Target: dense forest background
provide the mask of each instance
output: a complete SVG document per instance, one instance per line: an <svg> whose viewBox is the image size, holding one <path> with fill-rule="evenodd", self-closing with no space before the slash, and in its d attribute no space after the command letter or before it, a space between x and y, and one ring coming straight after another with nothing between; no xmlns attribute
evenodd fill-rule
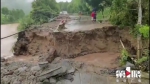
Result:
<svg viewBox="0 0 150 84"><path fill-rule="evenodd" d="M33 3L28 1L28 0L1 0L1 24L17 23L26 15L28 15L32 9L32 4L30 3Z"/></svg>
<svg viewBox="0 0 150 84"><path fill-rule="evenodd" d="M32 2L27 1L29 0L1 0L1 8L4 7L6 7L11 10L14 9L22 9L23 10L25 14L29 14L32 9L32 3L31 5Z"/></svg>
<svg viewBox="0 0 150 84"><path fill-rule="evenodd" d="M61 9L62 10L66 10L70 13L76 12L77 14L80 11L84 12L82 13L88 12L90 16L91 11L95 8L98 12L98 17L103 16L105 15L110 16L109 19L114 25L129 26L133 26L137 23L138 13L138 0L72 0L72 2L71 3L65 2L63 2L59 3L59 5ZM148 13L149 9L149 0L142 0L142 7L143 13L142 11L143 18L142 23L144 24L148 24L149 22L149 11Z"/></svg>
<svg viewBox="0 0 150 84"><path fill-rule="evenodd" d="M138 0L73 0L69 3L70 2L60 2L58 3L54 0L38 0L31 2L30 2L27 0L1 0L1 6L4 7L8 7L6 8L10 11L18 9L19 9L21 13L21 9L25 14L27 18L27 16L31 19L30 22L35 23L41 24L47 22L48 22L48 18L50 18L53 16L58 15L60 11L67 11L70 13L79 13L80 11L84 14L88 15L88 17L94 8L97 12L97 15L98 19L102 19L106 18L109 19L110 22L115 25L126 26L130 26L134 27L137 22L138 14ZM148 7L149 0L142 0L142 16L143 14L142 20L142 24L147 25L145 24L149 24L149 5ZM12 21L9 20L12 20L12 16L11 18L10 17L8 22L3 22L6 21L6 16L7 16L7 20L8 18L8 16L12 15L13 15L11 11L11 15L6 14L8 15L3 16L5 15L1 13L1 16L4 18L0 18L4 21L0 23L8 23ZM18 21L18 17L17 20L12 22L14 22ZM18 16L19 17L22 15ZM15 15L15 13L13 14Z"/></svg>
<svg viewBox="0 0 150 84"><path fill-rule="evenodd" d="M5 24L18 22L21 18L25 16L25 14L23 10L19 9L14 9L10 10L6 7L2 7L4 8L1 8L1 24Z"/></svg>

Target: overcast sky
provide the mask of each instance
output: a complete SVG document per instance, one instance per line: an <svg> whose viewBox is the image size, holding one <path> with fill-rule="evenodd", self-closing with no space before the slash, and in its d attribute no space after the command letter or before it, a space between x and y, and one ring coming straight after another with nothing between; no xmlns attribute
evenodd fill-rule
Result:
<svg viewBox="0 0 150 84"><path fill-rule="evenodd" d="M56 2L67 2L65 1L70 2L71 2L71 0L56 0ZM34 0L27 0L27 2L32 2Z"/></svg>

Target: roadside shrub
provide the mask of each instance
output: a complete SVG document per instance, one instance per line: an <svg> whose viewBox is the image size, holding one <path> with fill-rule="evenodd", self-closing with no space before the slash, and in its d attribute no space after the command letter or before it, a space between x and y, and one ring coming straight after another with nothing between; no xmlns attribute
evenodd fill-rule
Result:
<svg viewBox="0 0 150 84"><path fill-rule="evenodd" d="M136 61L136 64L140 70L145 71L149 71L149 49L145 49L142 54L142 57Z"/></svg>
<svg viewBox="0 0 150 84"><path fill-rule="evenodd" d="M121 52L121 57L120 64L121 66L125 65L128 59L129 54L126 49L123 49Z"/></svg>
<svg viewBox="0 0 150 84"><path fill-rule="evenodd" d="M22 31L28 29L34 22L34 20L30 18L29 14L28 16L26 16L19 21L19 25L17 29L19 30L17 31Z"/></svg>
<svg viewBox="0 0 150 84"><path fill-rule="evenodd" d="M142 62L148 61L148 56L144 56L138 60L137 61L136 63L139 64L144 63Z"/></svg>
<svg viewBox="0 0 150 84"><path fill-rule="evenodd" d="M148 39L149 37L149 26L145 25L140 28L139 29L140 34L141 33L143 37Z"/></svg>

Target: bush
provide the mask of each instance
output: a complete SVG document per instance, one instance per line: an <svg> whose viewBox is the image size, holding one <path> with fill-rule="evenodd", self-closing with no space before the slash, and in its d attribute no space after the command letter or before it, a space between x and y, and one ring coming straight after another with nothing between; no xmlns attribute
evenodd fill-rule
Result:
<svg viewBox="0 0 150 84"><path fill-rule="evenodd" d="M17 29L19 30L17 31L22 31L28 29L34 22L34 20L30 18L29 14L28 16L26 16L19 21L19 25Z"/></svg>
<svg viewBox="0 0 150 84"><path fill-rule="evenodd" d="M19 21L20 25L19 23L18 30L21 31L28 29L32 24L38 24L47 23L49 18L51 18L53 16L57 15L59 11L58 5L55 0L35 0L37 1L33 1L32 4L32 10L29 15L24 17L24 18Z"/></svg>
<svg viewBox="0 0 150 84"><path fill-rule="evenodd" d="M137 24L138 16L138 1L136 0L113 0L112 3L111 12L111 16L110 21L115 25L129 26L133 27ZM148 10L149 12L148 4L148 0L142 0L142 13L143 17L142 20L142 24L148 24L149 20L149 18L148 20L149 16L148 14L149 14Z"/></svg>
<svg viewBox="0 0 150 84"><path fill-rule="evenodd" d="M35 23L39 23L40 24L48 22L48 18L50 18L54 15L58 15L57 14L59 11L58 5L55 0L37 0L33 2L32 3L32 7L33 9L30 13L31 18L33 19Z"/></svg>
<svg viewBox="0 0 150 84"><path fill-rule="evenodd" d="M129 54L126 49L123 49L121 52L121 58L120 62L121 66L127 64L125 63L129 60L128 59Z"/></svg>
<svg viewBox="0 0 150 84"><path fill-rule="evenodd" d="M138 60L137 59L137 64L140 64L146 61L148 61L149 57L148 59L148 56L143 56L143 57Z"/></svg>
<svg viewBox="0 0 150 84"><path fill-rule="evenodd" d="M140 28L139 29L140 34L141 33L143 37L148 39L149 37L149 26L145 25Z"/></svg>
<svg viewBox="0 0 150 84"><path fill-rule="evenodd" d="M103 14L103 16L101 11L97 13L97 19L100 20L105 19L109 19L110 13L110 7L108 7L104 9ZM103 17L104 14L104 19Z"/></svg>
<svg viewBox="0 0 150 84"><path fill-rule="evenodd" d="M149 71L149 49L145 49L143 53L142 52L142 57L136 61L136 67L137 65L139 69L143 71Z"/></svg>

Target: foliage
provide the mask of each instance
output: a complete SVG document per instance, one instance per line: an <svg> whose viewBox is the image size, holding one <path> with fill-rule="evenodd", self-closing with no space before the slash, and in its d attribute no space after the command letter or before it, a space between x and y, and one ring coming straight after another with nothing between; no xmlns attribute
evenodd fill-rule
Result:
<svg viewBox="0 0 150 84"><path fill-rule="evenodd" d="M90 6L84 1L86 0L72 0L72 2L68 5L67 9L69 9L67 11L71 13L73 13L77 12L78 13L80 11L85 12L89 12L90 10Z"/></svg>
<svg viewBox="0 0 150 84"><path fill-rule="evenodd" d="M136 23L137 25L138 13L138 0L113 0L111 8L111 16L110 20L113 24L117 25L130 26L134 27L135 25ZM142 23L144 24L148 24L148 21L150 20L146 19L150 16L148 16L149 12L148 13L149 8L145 6L148 6L148 0L142 0L142 9L144 18L143 16L142 20L143 18Z"/></svg>
<svg viewBox="0 0 150 84"><path fill-rule="evenodd" d="M143 37L148 39L149 37L149 26L145 25L143 26L140 28L139 27L139 31L143 36Z"/></svg>
<svg viewBox="0 0 150 84"><path fill-rule="evenodd" d="M148 60L148 56L143 56L143 57L138 60L137 59L137 64L140 64Z"/></svg>
<svg viewBox="0 0 150 84"><path fill-rule="evenodd" d="M112 23L112 24L124 26L135 26L133 25L137 23L137 17L134 16L137 16L138 12L134 10L129 10L132 9L138 9L136 8L137 6L137 2L136 1L128 0L113 0L111 10L111 16L110 20Z"/></svg>
<svg viewBox="0 0 150 84"><path fill-rule="evenodd" d="M3 7L2 9L1 7L1 12L2 14L7 15L9 14L9 9L7 7Z"/></svg>
<svg viewBox="0 0 150 84"><path fill-rule="evenodd" d="M111 4L111 0L85 0L88 4L94 8L99 9L103 9L104 6L110 6ZM101 5L102 4L104 5Z"/></svg>
<svg viewBox="0 0 150 84"><path fill-rule="evenodd" d="M121 57L120 64L123 65L127 62L129 54L126 50L127 49L123 49L121 52Z"/></svg>
<svg viewBox="0 0 150 84"><path fill-rule="evenodd" d="M142 24L145 24L143 25L148 24L149 24L149 4L149 0L142 0L142 17L143 15L142 20ZM149 25L149 26L150 26L150 25Z"/></svg>
<svg viewBox="0 0 150 84"><path fill-rule="evenodd" d="M132 27L131 34L133 34L136 38L138 34L143 34L141 35L145 38L143 39L148 39L149 37L149 26L147 25L137 25L139 24L135 25L135 27L133 29Z"/></svg>
<svg viewBox="0 0 150 84"><path fill-rule="evenodd" d="M23 18L25 15L24 11L19 9L16 9L10 10L6 7L2 7L4 8L1 8L1 18L2 16L1 20L1 24L14 23L19 21L19 19Z"/></svg>
<svg viewBox="0 0 150 84"><path fill-rule="evenodd" d="M48 22L48 18L51 18L53 14L54 15L55 15L59 13L59 9L58 5L55 0L37 0L33 2L32 1L32 6L33 10L30 12L31 18L36 22L34 23L39 23L40 24Z"/></svg>
<svg viewBox="0 0 150 84"><path fill-rule="evenodd" d="M58 5L59 5L59 9L62 11L68 11L68 8L69 2L59 2Z"/></svg>
<svg viewBox="0 0 150 84"><path fill-rule="evenodd" d="M27 2L30 0L1 0L1 7L6 7L11 10L16 9L20 9L24 11L25 13L26 14L30 14L28 13L32 10L32 6L31 2Z"/></svg>
<svg viewBox="0 0 150 84"><path fill-rule="evenodd" d="M137 24L136 24L135 27L132 28L130 33L136 38L139 33L140 35L139 28L142 26Z"/></svg>
<svg viewBox="0 0 150 84"><path fill-rule="evenodd" d="M108 8L105 8L104 13L103 11L104 17L105 19L109 18L110 14L110 7L106 7ZM97 19L103 19L103 16L100 10L97 14Z"/></svg>
<svg viewBox="0 0 150 84"><path fill-rule="evenodd" d="M48 19L51 18L53 17L51 16L56 16L59 12L59 10L60 12L59 7L55 0L35 0L37 1L33 1L32 4L32 10L29 15L28 15L24 18L20 20L20 25L19 23L18 30L21 31L27 29L33 24L40 24L48 22Z"/></svg>
<svg viewBox="0 0 150 84"><path fill-rule="evenodd" d="M144 52L142 53L142 57L136 61L136 66L138 66L140 70L145 71L149 71L149 49L144 49Z"/></svg>
<svg viewBox="0 0 150 84"><path fill-rule="evenodd" d="M32 18L28 15L26 16L19 21L19 25L17 29L19 30L17 31L22 31L29 28L32 23L33 25L34 21L35 20L31 19Z"/></svg>
<svg viewBox="0 0 150 84"><path fill-rule="evenodd" d="M67 8L67 12L68 11L72 13L79 12L80 11L84 12L91 13L91 12L94 7L97 11L101 10L99 11L104 11L105 6L106 7L109 7L111 4L111 0L72 0L71 4L70 2Z"/></svg>

